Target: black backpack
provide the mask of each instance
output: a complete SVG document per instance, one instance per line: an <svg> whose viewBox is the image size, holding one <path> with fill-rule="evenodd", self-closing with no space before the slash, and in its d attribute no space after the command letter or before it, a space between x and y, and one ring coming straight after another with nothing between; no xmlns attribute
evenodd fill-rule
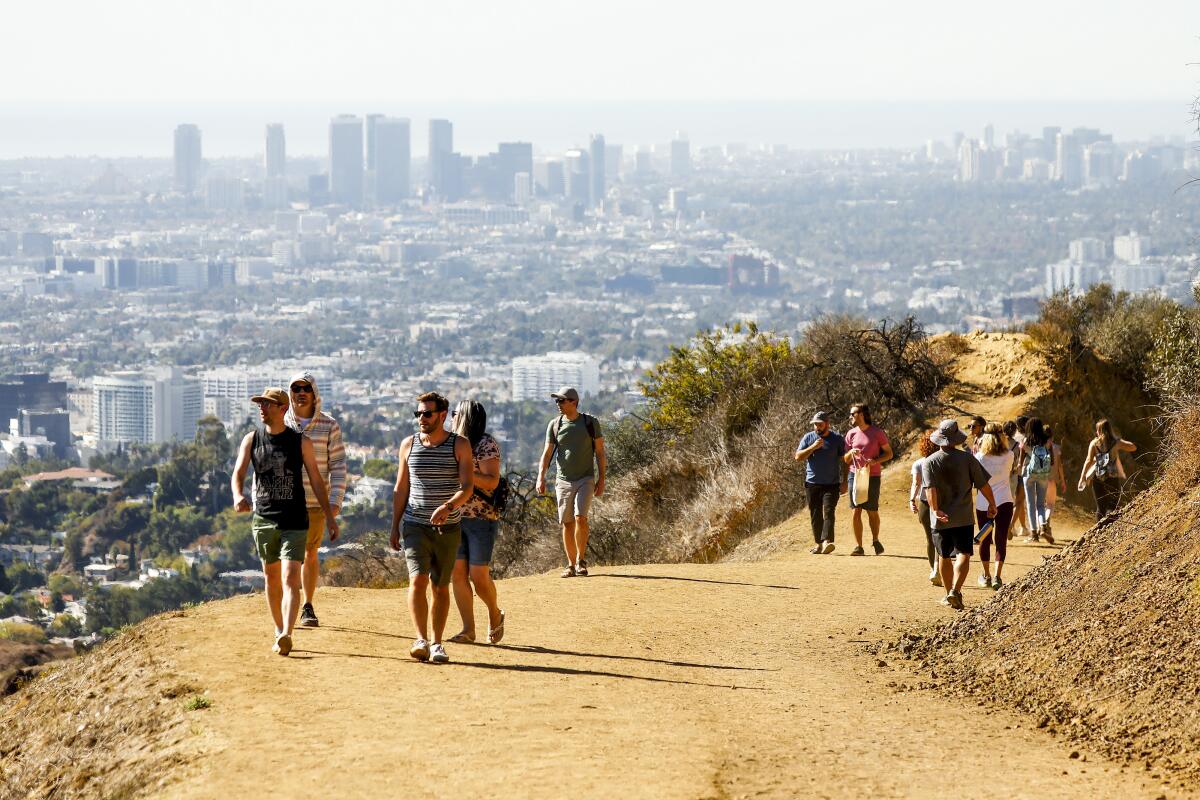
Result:
<svg viewBox="0 0 1200 800"><path fill-rule="evenodd" d="M473 493L480 498L499 514L503 514L507 507L510 493L510 485L505 476L500 476L497 486L490 495L477 487L474 489Z"/></svg>
<svg viewBox="0 0 1200 800"><path fill-rule="evenodd" d="M584 418L586 428L593 445L594 449L597 436L595 428L595 417L580 411L580 415ZM558 439L560 432L566 416L560 413L555 430L555 450L558 446Z"/></svg>

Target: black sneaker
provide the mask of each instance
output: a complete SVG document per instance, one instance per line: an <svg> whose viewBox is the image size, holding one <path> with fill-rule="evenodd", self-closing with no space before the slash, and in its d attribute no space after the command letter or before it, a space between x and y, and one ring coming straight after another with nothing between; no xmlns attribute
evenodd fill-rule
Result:
<svg viewBox="0 0 1200 800"><path fill-rule="evenodd" d="M311 603L305 603L302 608L299 620L299 625L306 627L318 627L319 624Z"/></svg>
<svg viewBox="0 0 1200 800"><path fill-rule="evenodd" d="M880 555L884 553L884 548L881 542L877 539L872 541L872 545L875 555Z"/></svg>
<svg viewBox="0 0 1200 800"><path fill-rule="evenodd" d="M576 575L578 576L585 577L589 575L587 563L584 559L580 559L576 565Z"/></svg>

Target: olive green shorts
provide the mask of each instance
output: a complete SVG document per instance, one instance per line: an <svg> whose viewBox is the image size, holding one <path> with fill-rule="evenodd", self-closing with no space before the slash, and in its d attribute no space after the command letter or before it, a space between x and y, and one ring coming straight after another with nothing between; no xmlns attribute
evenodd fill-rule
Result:
<svg viewBox="0 0 1200 800"><path fill-rule="evenodd" d="M308 531L304 529L289 531L282 530L274 523L255 514L252 521L252 532L257 553L264 564L271 564L281 560L304 561Z"/></svg>
<svg viewBox="0 0 1200 800"><path fill-rule="evenodd" d="M402 529L403 543L410 579L422 574L427 575L435 586L444 587L450 584L452 571L458 550L461 536L461 528L458 522L444 524L440 526L431 526L408 520L404 520Z"/></svg>

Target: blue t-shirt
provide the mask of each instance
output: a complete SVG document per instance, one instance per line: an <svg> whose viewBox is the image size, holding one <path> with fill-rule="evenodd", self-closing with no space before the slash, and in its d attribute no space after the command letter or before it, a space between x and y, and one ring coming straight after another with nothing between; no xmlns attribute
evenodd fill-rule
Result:
<svg viewBox="0 0 1200 800"><path fill-rule="evenodd" d="M846 452L845 438L830 429L825 438L825 446L811 453L807 460L806 469L806 482L814 484L840 484L842 459ZM811 447L818 440L818 434L814 431L808 431L801 440L797 448L798 451Z"/></svg>

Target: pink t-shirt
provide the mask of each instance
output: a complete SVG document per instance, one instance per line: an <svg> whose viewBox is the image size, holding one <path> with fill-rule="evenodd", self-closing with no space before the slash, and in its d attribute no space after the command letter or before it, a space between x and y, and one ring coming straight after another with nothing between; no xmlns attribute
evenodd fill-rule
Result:
<svg viewBox="0 0 1200 800"><path fill-rule="evenodd" d="M881 428L871 425L864 431L855 426L844 436L847 450L857 448L862 451L862 456L854 458L852 465L856 469L865 465L867 460L879 457L884 446L888 444L888 438ZM875 463L870 466L870 476L881 476L882 468L881 464Z"/></svg>

